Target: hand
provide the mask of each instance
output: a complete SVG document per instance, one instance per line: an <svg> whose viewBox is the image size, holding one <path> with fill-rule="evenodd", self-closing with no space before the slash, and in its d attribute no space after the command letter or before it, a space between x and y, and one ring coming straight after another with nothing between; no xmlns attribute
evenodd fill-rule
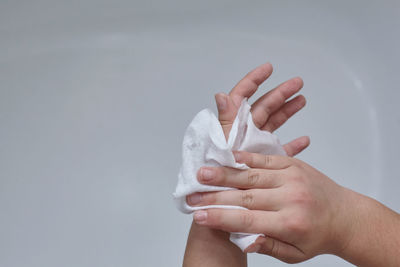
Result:
<svg viewBox="0 0 400 267"><path fill-rule="evenodd" d="M217 205L231 205L244 207L250 210L211 209L198 211L194 214L194 219L197 224L230 232L263 233L267 237L259 237L254 244L248 248L246 252L257 252L269 255L289 263L300 262L322 253L338 254L350 240L354 220L351 213L345 211L346 207L350 202L351 191L340 186L314 168L299 160L288 157L256 154L245 152L234 152L236 160L249 166L249 170L240 170L224 167L202 167L198 174L198 181L203 184L238 188L241 190L234 190L217 192L197 193L188 197L188 203L194 206Z"/></svg>
<svg viewBox="0 0 400 267"><path fill-rule="evenodd" d="M197 223L192 225L185 256L184 266L203 266L206 258L208 266L247 266L245 255L227 240L228 235L218 229L231 232L264 233L267 237L259 237L254 244L247 248L247 252L257 252L272 256L288 263L300 262L322 253L334 254L358 266L400 266L400 259L398 253L400 246L400 215L373 199L337 185L326 176L302 161L287 157L277 156L267 156L237 151L235 155L239 162L246 163L251 169L242 171L226 168L204 168L215 171L215 178L206 180L205 172L199 171L198 179L201 183L213 185L236 187L240 190L218 192L198 193L188 197L188 204L196 206L218 204L242 206L250 210L211 209L196 212L194 216ZM261 129L273 132L305 105L304 97L298 96L287 102L285 101L301 89L302 83L301 78L294 78L280 85L257 100L252 106L253 121ZM268 63L260 66L248 74L233 88L229 95L217 94L216 98L221 124L227 138L241 101L245 97L250 97L262 82L269 77L273 67ZM288 156L294 156L309 145L309 137L301 137L284 146Z"/></svg>
<svg viewBox="0 0 400 267"><path fill-rule="evenodd" d="M229 240L229 234L222 231L201 226L193 222L190 232L185 253L183 266L215 266L247 266L246 254L242 253L239 248L232 244ZM300 95L287 102L285 101L299 91L303 85L301 78L294 78L283 83L274 89L260 97L252 106L253 122L261 129L273 132L287 121L290 117L303 108L306 102L304 97ZM249 72L231 91L228 95L221 93L215 96L219 113L219 117L226 139L228 139L229 133L243 98L250 98L258 88L272 73L272 64L266 63ZM284 146L285 151L289 156L293 156L299 153L307 147L310 142L308 137L300 137Z"/></svg>
<svg viewBox="0 0 400 267"><path fill-rule="evenodd" d="M274 89L268 92L255 101L251 109L254 123L259 129L268 131L272 133L281 126L292 116L304 107L306 103L304 96L299 95L288 101L287 100L299 91L303 87L303 82L301 78L297 77L289 80L281 84ZM249 98L255 93L258 88L272 73L273 69L271 63L265 63L247 74L231 91L228 95L220 93L215 96L219 113L219 117L226 139L228 139L229 133L243 98ZM302 136L283 146L288 156L294 156L302 151L309 145L310 141L308 137Z"/></svg>

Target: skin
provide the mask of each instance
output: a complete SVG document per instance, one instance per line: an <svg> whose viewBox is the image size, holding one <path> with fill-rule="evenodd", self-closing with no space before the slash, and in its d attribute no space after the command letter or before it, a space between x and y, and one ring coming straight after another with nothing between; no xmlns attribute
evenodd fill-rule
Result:
<svg viewBox="0 0 400 267"><path fill-rule="evenodd" d="M183 266L247 266L247 256L241 250L229 241L229 234L223 231L203 226L199 224L192 223L187 243L183 264ZM304 107L306 103L304 96L300 95L288 100L302 88L303 82L301 78L295 77L279 85L256 100L252 106L251 110L254 123L258 128L272 132L279 128L282 125L292 116ZM218 117L222 127L226 139L228 139L232 125L243 98L249 98L255 93L258 88L271 74L273 70L271 63L266 63L259 66L247 74L231 91L228 95L220 93L215 96L218 110ZM308 137L303 136L292 141L283 146L288 156L293 156L299 153L309 145L310 141Z"/></svg>
<svg viewBox="0 0 400 267"><path fill-rule="evenodd" d="M197 211L194 215L195 222L200 225L231 232L262 233L267 237L260 237L246 251L269 255L288 263L301 262L320 254L334 254L358 266L400 266L400 215L381 204L375 200L352 191L341 186L311 166L297 159L281 156L262 155L243 152L234 152L236 161L248 165L251 169L241 170L224 167L203 167L198 171L198 182L209 185L226 186L240 189L236 190L195 194L188 197L189 203L194 206L213 205L237 205L250 209L246 210L212 209Z"/></svg>

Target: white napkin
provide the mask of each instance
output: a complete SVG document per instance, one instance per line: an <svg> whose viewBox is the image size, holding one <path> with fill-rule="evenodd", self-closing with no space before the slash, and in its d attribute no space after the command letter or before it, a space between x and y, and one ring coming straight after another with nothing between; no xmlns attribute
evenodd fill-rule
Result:
<svg viewBox="0 0 400 267"><path fill-rule="evenodd" d="M203 185L198 182L197 177L197 173L200 168L204 166L226 166L241 169L248 169L247 165L235 162L232 151L246 151L256 153L286 155L286 154L277 137L269 132L260 130L254 125L249 105L245 98L241 104L229 135L228 143L226 141L220 122L210 109L205 109L199 112L192 121L186 130L183 142L182 155L183 162L178 177L178 183L175 191L173 195L178 209L184 213L191 213L195 210L213 208L238 209L246 209L238 206L216 205L212 205L200 207L191 207L186 202L186 196L196 192L203 192L227 190L233 190L234 188ZM250 245L262 234L231 233L230 240L244 251Z"/></svg>

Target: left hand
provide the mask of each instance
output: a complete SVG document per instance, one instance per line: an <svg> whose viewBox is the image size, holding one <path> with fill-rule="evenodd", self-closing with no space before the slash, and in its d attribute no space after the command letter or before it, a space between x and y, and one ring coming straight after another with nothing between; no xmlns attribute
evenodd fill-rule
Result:
<svg viewBox="0 0 400 267"><path fill-rule="evenodd" d="M343 248L349 238L353 220L351 214L345 210L351 198L351 191L340 186L323 174L300 160L288 157L257 154L245 152L235 152L235 157L238 162L247 164L251 169L241 170L225 167L202 167L198 173L198 181L203 184L239 188L234 190L215 192L195 193L187 198L188 203L194 206L217 205L229 205L245 207L250 210L218 209L201 210L194 213L194 220L198 224L230 232L263 233L267 237L260 237L245 252L257 252L269 255L289 263L301 262L319 254L328 253L335 254Z"/></svg>
<svg viewBox="0 0 400 267"><path fill-rule="evenodd" d="M229 234L225 232L203 226L193 223L189 235L185 254L183 266L247 266L246 261L246 257L239 248L229 241ZM296 77L284 82L263 95L252 104L251 110L254 123L259 129L273 132L286 122L289 118L302 109L306 103L304 96L300 95L289 99L301 90L303 83L302 78ZM227 140L233 123L241 103L244 98L250 98L257 90L260 85L272 74L273 68L270 63L265 63L252 70L239 81L228 94L220 93L215 96L218 110L218 117L222 127L224 134ZM294 156L302 151L309 145L310 141L308 137L304 136L296 139L283 146L288 156Z"/></svg>
<svg viewBox="0 0 400 267"><path fill-rule="evenodd" d="M306 98L302 95L298 95L290 100L290 98L301 90L303 86L303 80L299 77L295 77L284 82L266 93L256 100L251 106L251 111L254 124L261 130L268 131L272 133L285 123L290 118L304 107L306 103ZM244 98L250 98L257 90L262 83L269 78L272 73L274 67L269 63L265 63L252 70L240 80L228 94L220 93L215 95L218 111L218 118L221 124L226 139L228 139L231 128L241 103ZM310 143L310 139L306 136L302 136L291 141L283 146L288 156L295 156L306 148Z"/></svg>

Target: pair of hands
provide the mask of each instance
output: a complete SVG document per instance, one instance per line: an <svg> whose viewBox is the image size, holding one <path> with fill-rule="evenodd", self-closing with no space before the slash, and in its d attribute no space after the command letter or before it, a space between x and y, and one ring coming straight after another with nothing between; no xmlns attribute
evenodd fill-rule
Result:
<svg viewBox="0 0 400 267"><path fill-rule="evenodd" d="M187 197L188 204L194 206L217 205L228 205L243 206L249 210L209 209L195 212L194 219L197 224L229 232L263 233L267 237L259 237L246 251L266 254L287 262L300 262L322 253L339 253L344 247L350 237L348 224L341 214L347 214L341 210L347 208L341 203L346 203L346 190L315 169L303 162L292 157L299 153L309 145L309 137L300 137L283 146L289 157L255 154L238 151L234 153L237 162L244 163L251 168L247 170L240 170L224 167L202 167L197 174L199 182L205 184L238 188L238 190L216 192L196 193ZM262 130L273 132L286 122L290 117L303 108L306 102L303 96L299 95L288 101L287 100L299 91L303 85L301 78L296 77L281 84L255 101L251 108L254 124ZM271 64L265 63L247 74L232 90L229 95L217 94L216 99L220 122L227 139L241 102L244 97L250 98L256 91L259 85L273 73Z"/></svg>

